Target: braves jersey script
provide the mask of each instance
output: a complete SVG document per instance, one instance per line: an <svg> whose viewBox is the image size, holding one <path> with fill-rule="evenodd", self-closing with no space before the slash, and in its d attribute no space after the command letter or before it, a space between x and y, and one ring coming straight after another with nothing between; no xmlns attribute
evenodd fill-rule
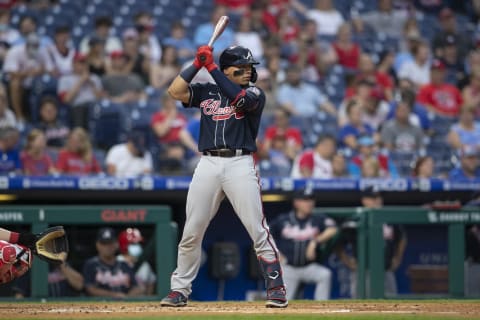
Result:
<svg viewBox="0 0 480 320"><path fill-rule="evenodd" d="M86 262L83 270L83 274L85 282L85 287L92 286L111 291L126 293L133 287L137 285L133 269L124 261L116 261L114 265L109 265L104 263L97 257L93 257Z"/></svg>
<svg viewBox="0 0 480 320"><path fill-rule="evenodd" d="M278 249L287 258L287 264L294 266L304 266L312 262L306 260L306 250L309 242L325 230L326 228L335 226L334 220L323 215L311 215L304 219L299 219L293 211L291 212L280 216L270 224L270 230L276 242Z"/></svg>
<svg viewBox="0 0 480 320"><path fill-rule="evenodd" d="M261 116L265 103L265 96L262 90L254 86L247 87L245 98L249 100L249 105L252 102L257 105L251 111L243 112L237 111L230 105L231 101L223 94L218 86L214 84L208 83L206 84L194 84L189 86L190 92L190 100L188 104L184 104L185 107L197 107L201 109L201 115L200 136L198 146L199 151L204 151L214 149L245 149L252 152L256 152L256 145L255 141L258 133Z"/></svg>

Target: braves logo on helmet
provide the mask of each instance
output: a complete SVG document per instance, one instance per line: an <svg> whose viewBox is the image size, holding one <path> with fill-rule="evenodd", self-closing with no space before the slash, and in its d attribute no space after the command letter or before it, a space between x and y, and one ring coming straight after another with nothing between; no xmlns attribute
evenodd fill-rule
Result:
<svg viewBox="0 0 480 320"><path fill-rule="evenodd" d="M220 56L219 61L221 71L230 66L234 66L250 64L252 65L252 71L251 81L255 82L257 78L257 74L255 68L253 66L260 63L254 59L252 54L250 50L244 47L240 46L231 46L224 50Z"/></svg>

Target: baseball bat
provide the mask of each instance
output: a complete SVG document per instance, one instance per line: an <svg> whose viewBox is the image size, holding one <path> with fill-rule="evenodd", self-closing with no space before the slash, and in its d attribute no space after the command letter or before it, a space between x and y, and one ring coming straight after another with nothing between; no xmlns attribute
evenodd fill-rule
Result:
<svg viewBox="0 0 480 320"><path fill-rule="evenodd" d="M213 44L223 32L228 24L229 22L229 17L227 16L221 16L216 25L213 32L211 37L208 43L208 46L212 47Z"/></svg>
<svg viewBox="0 0 480 320"><path fill-rule="evenodd" d="M214 42L218 39L221 34L222 34L229 22L229 17L227 16L221 16L216 25L210 39L209 38L208 47L212 47ZM206 57L202 56L199 58L204 62L205 58Z"/></svg>

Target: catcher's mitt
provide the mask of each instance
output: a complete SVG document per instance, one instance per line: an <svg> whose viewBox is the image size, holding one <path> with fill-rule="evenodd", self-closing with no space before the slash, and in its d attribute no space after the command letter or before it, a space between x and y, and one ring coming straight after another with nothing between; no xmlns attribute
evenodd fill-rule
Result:
<svg viewBox="0 0 480 320"><path fill-rule="evenodd" d="M68 240L65 231L62 226L54 226L56 227L51 227L45 230L41 233L36 235L37 238L35 243L35 247L33 251L38 257L52 264L59 265L66 261L69 248L68 245Z"/></svg>

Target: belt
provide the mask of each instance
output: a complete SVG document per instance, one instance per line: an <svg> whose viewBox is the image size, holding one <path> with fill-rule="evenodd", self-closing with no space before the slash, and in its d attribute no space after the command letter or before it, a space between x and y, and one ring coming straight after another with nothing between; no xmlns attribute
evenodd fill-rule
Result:
<svg viewBox="0 0 480 320"><path fill-rule="evenodd" d="M252 154L252 152L248 150L244 149L215 149L211 150L203 151L203 155L221 157L234 157L239 156L248 155Z"/></svg>

